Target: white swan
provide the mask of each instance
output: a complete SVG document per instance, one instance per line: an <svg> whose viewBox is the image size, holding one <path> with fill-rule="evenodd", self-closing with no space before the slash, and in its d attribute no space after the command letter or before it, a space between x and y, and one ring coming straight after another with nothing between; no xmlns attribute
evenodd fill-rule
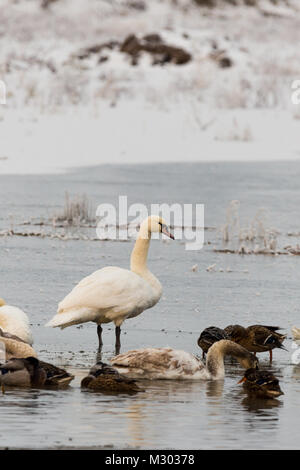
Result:
<svg viewBox="0 0 300 470"><path fill-rule="evenodd" d="M32 356L36 358L36 353L34 349L26 342L25 342L18 337L14 335L4 332L0 328L0 364L12 358L24 358Z"/></svg>
<svg viewBox="0 0 300 470"><path fill-rule="evenodd" d="M150 379L202 380L215 380L224 378L224 356L228 355L236 358L244 368L257 368L258 360L255 356L243 347L229 340L220 340L211 346L207 354L206 365L199 359L187 352L180 350L176 350L169 348L149 348L137 350L133 350L115 357L111 360L111 364L121 373L131 378Z"/></svg>
<svg viewBox="0 0 300 470"><path fill-rule="evenodd" d="M291 332L292 330L293 339L296 341L300 340L300 328L298 328L294 326L293 325Z"/></svg>
<svg viewBox="0 0 300 470"><path fill-rule="evenodd" d="M157 216L150 216L142 222L137 240L131 255L131 270L124 269L119 267L106 267L97 271L81 280L74 288L59 304L57 314L45 326L64 328L73 325L91 321L97 323L97 328L100 350L102 345L102 323L115 322L116 331L116 349L120 349L120 327L125 319L135 317L145 310L150 308L158 302L162 293L162 288L160 283L147 267L147 257L152 232L160 232L174 239L163 219Z"/></svg>
<svg viewBox="0 0 300 470"><path fill-rule="evenodd" d="M13 335L15 335L27 343L31 345L33 344L33 339L30 327L28 316L20 309L14 306L10 306L6 304L4 300L0 298L0 328L4 331Z"/></svg>

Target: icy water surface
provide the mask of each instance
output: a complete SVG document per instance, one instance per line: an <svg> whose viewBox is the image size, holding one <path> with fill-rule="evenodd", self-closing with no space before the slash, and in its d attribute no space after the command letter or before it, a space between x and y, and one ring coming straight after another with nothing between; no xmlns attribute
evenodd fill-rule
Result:
<svg viewBox="0 0 300 470"><path fill-rule="evenodd" d="M299 302L299 256L275 256L226 254L213 252L213 243L220 243L218 231L205 231L205 239L212 242L199 251L186 251L180 240L168 243L154 240L150 250L149 266L162 282L164 293L158 305L124 324L122 335L122 350L151 346L169 346L201 355L196 341L201 330L212 325L223 327L231 323L250 324L278 324L286 329L288 336L286 343L289 352L275 350L273 366L269 367L268 354L260 354L261 367L271 370L279 377L284 394L278 401L249 401L238 383L242 374L241 367L227 360L225 381L209 382L143 382L146 391L135 396L111 396L80 391L80 380L95 361L97 343L96 326L92 324L60 330L44 328L44 324L55 312L58 301L84 276L99 268L109 265L127 267L133 242L108 242L12 236L0 237L1 261L1 295L9 303L22 307L30 316L37 350L41 358L66 367L77 376L66 391L32 390L9 390L0 397L0 447L21 448L84 447L205 449L254 448L300 448L300 427L298 410L300 405L300 366L292 365L290 328L295 324L300 327ZM280 232L279 244L298 243L298 237L288 237L287 232L300 232L299 214L300 200L299 184L300 168L299 163L255 164L227 164L100 167L57 176L0 176L1 230L34 217L49 217L62 206L65 189L74 194L85 192L95 205L101 202L116 202L118 194L128 194L130 202L202 202L206 204L206 226L218 227L224 223L226 206L233 199L241 200L241 217L248 221L262 205L269 209L270 224ZM104 325L102 360L107 360L114 355L112 325ZM205 269L213 264L217 265L211 272ZM191 269L196 263L199 269L194 273Z"/></svg>

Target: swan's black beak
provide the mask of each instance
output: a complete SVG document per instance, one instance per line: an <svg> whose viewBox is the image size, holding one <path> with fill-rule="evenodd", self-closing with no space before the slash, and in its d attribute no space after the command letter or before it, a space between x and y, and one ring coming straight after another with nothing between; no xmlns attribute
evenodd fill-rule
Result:
<svg viewBox="0 0 300 470"><path fill-rule="evenodd" d="M171 231L169 230L168 226L163 224L161 229L162 233L169 237L170 238L174 240L175 239L173 234L169 232Z"/></svg>

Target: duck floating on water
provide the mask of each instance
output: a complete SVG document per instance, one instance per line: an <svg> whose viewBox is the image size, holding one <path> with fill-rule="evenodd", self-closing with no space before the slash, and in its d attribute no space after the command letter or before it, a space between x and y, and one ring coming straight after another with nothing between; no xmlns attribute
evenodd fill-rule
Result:
<svg viewBox="0 0 300 470"><path fill-rule="evenodd" d="M74 376L68 373L63 369L57 367L43 361L39 361L36 357L29 357L25 358L12 358L10 359L0 366L0 383L2 386L23 387L32 387L37 388L51 386L49 387L65 388L74 378Z"/></svg>
<svg viewBox="0 0 300 470"><path fill-rule="evenodd" d="M109 365L99 361L96 365L92 367L88 375L81 382L81 388L102 392L123 393L134 393L138 392L143 391L137 384L135 380L127 378L121 374L115 369Z"/></svg>
<svg viewBox="0 0 300 470"><path fill-rule="evenodd" d="M262 398L276 398L284 394L281 389L279 384L279 380L271 373L267 371L253 369L251 368L245 371L244 377L237 383L243 383L243 387L248 394L253 397Z"/></svg>
<svg viewBox="0 0 300 470"><path fill-rule="evenodd" d="M150 271L147 266L147 257L152 233L162 233L170 238L174 239L164 220L158 216L150 216L142 222L137 240L131 255L131 266L129 270L118 267L106 267L95 272L81 281L74 288L59 304L57 314L48 322L46 326L63 328L91 321L96 323L100 350L102 346L102 323L115 322L116 350L118 354L120 347L120 341L121 325L126 319L135 317L156 304L162 295L162 287L159 281Z"/></svg>
<svg viewBox="0 0 300 470"><path fill-rule="evenodd" d="M129 351L126 353L118 355L111 360L112 365L121 373L131 378L156 379L193 380L214 380L223 379L225 374L224 365L224 356L234 356L245 369L258 367L258 359L253 354L243 347L229 340L220 340L212 345L207 352L206 365L200 360L190 353L180 350L176 350L169 348L149 348Z"/></svg>

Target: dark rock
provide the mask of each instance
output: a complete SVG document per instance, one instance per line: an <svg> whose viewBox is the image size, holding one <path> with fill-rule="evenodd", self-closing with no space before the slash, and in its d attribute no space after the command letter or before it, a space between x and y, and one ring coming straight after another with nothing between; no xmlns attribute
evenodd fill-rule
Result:
<svg viewBox="0 0 300 470"><path fill-rule="evenodd" d="M218 63L221 68L228 68L232 66L233 64L232 60L229 57L225 56L219 59Z"/></svg>
<svg viewBox="0 0 300 470"><path fill-rule="evenodd" d="M102 43L91 46L82 50L77 56L79 59L83 59L88 58L91 54L95 54L100 53L105 49L109 49L111 50L115 48L120 45L120 43L116 41L110 41L108 42Z"/></svg>
<svg viewBox="0 0 300 470"><path fill-rule="evenodd" d="M134 0L127 2L128 7L132 8L133 9L140 11L145 11L146 9L146 3L144 1L140 0L141 1L137 0L133 1Z"/></svg>
<svg viewBox="0 0 300 470"><path fill-rule="evenodd" d="M145 35L143 38L143 40L149 43L161 43L163 42L161 36L159 34L153 33L151 34Z"/></svg>
<svg viewBox="0 0 300 470"><path fill-rule="evenodd" d="M153 65L159 64L172 63L179 65L185 64L191 60L192 56L187 52L181 48L168 45L163 42L159 35L153 34L145 36L141 41L133 34L126 38L121 46L120 51L128 54L132 56L134 65L136 65L141 52L147 52L153 56Z"/></svg>

